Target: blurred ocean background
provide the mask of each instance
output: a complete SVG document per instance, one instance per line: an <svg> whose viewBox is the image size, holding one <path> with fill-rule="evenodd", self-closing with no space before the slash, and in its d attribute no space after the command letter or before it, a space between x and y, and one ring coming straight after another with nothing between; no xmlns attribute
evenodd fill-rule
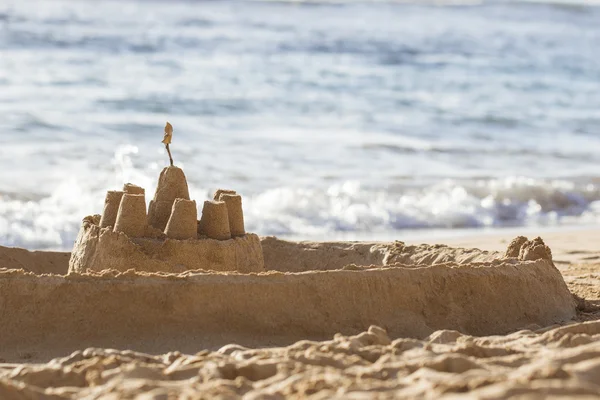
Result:
<svg viewBox="0 0 600 400"><path fill-rule="evenodd" d="M172 149L176 164L185 168L193 197L201 203L216 188L234 188L244 196L247 229L265 235L311 239L400 239L415 232L512 227L557 227L600 224L600 8L585 2L540 3L504 1L399 4L392 2L130 1L64 1L0 0L0 244L35 249L71 249L83 216L101 212L106 189L119 189L125 181L143 185L151 199L160 169L169 163L161 139L166 120L175 128Z"/></svg>

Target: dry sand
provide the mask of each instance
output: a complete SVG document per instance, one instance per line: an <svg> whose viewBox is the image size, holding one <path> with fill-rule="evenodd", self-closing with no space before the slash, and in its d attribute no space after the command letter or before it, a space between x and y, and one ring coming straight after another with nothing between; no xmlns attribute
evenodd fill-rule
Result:
<svg viewBox="0 0 600 400"><path fill-rule="evenodd" d="M135 352L89 348L44 364L18 365L0 365L0 397L8 399L133 399L216 398L275 399L287 397L320 399L417 398L475 398L492 399L519 398L597 398L600 388L600 322L589 322L537 332L523 330L506 336L474 337L447 330L437 332L421 340L400 338L393 340L380 328L373 326L366 332L353 336L336 335L333 339L319 342L304 340L286 347L250 349L237 345L227 345L215 351L202 351L189 356L174 351L158 356Z"/></svg>
<svg viewBox="0 0 600 400"><path fill-rule="evenodd" d="M496 235L444 241L467 249L410 244L350 243L292 243L263 238L264 260L268 272L260 274L214 273L194 271L178 274L119 272L39 276L47 267L54 274L67 271L68 253L32 253L17 249L0 248L0 267L22 269L0 273L0 358L0 399L33 399L210 398L256 398L309 397L317 399L342 398L509 398L579 397L598 398L600 391L600 250L600 232L570 231L543 236L556 262L501 259L513 236ZM543 246L534 244L521 253L523 259L546 253ZM567 288L580 297L573 299ZM469 250L475 246L489 251Z"/></svg>

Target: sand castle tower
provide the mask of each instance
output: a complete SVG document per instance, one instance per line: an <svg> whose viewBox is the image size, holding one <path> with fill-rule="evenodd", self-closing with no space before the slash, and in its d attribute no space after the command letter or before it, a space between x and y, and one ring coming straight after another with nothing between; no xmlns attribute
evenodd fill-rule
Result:
<svg viewBox="0 0 600 400"><path fill-rule="evenodd" d="M89 216L85 218L72 254L69 271L82 272L88 269L94 270L113 269L124 271L130 269L150 271L179 272L196 269L249 272L259 272L265 270L261 244L257 235L245 232L242 197L233 190L217 189L213 200L205 200L199 220L197 203L190 198L187 180L182 169L174 165L169 147L172 135L172 126L167 123L164 141L172 164L161 171L154 196L146 211L145 188L126 182L122 190L107 192L102 215Z"/></svg>
<svg viewBox="0 0 600 400"><path fill-rule="evenodd" d="M190 200L189 191L187 181L183 170L175 166L170 166L165 168L161 171L157 188L153 199L150 203L148 213L148 223L152 226L163 231L165 228L170 217L175 200L178 199Z"/></svg>
<svg viewBox="0 0 600 400"><path fill-rule="evenodd" d="M104 208L101 220L100 221L100 227L104 228L109 227L113 227L115 224L120 205L124 192L122 191L108 191L105 200Z"/></svg>
<svg viewBox="0 0 600 400"><path fill-rule="evenodd" d="M143 194L131 194L125 193L122 197L114 228L114 232L122 232L131 238L142 237L145 235L147 223L145 197Z"/></svg>
<svg viewBox="0 0 600 400"><path fill-rule="evenodd" d="M170 238L183 240L188 239L197 239L197 210L195 201L187 200L182 198L178 198L174 201L171 213L164 232Z"/></svg>

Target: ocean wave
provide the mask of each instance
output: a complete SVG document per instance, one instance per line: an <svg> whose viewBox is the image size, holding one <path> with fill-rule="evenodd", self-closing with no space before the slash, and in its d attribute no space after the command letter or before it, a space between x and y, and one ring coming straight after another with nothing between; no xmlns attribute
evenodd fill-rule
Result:
<svg viewBox="0 0 600 400"><path fill-rule="evenodd" d="M301 188L280 188L267 191L251 198L247 202L248 223L254 230L268 234L293 235L332 234L349 231L366 232L396 231L405 229L491 227L558 224L564 221L572 222L574 218L588 221L596 218L596 212L600 203L600 189L594 184L576 185L566 181L543 181L520 177L498 180L485 180L464 182L448 180L419 189L398 189L394 192L378 189L369 189L357 182L347 182L331 186L325 191Z"/></svg>
<svg viewBox="0 0 600 400"><path fill-rule="evenodd" d="M272 235L302 237L326 236L334 239L354 232L364 237L384 233L393 238L395 232L413 229L442 229L520 226L541 226L580 223L600 223L600 185L591 181L577 183L561 180L541 180L524 177L513 177L503 179L469 180L445 180L420 187L411 182L388 188L374 188L357 181L340 182L325 188L297 187L280 187L253 194L243 194L247 229L262 235ZM104 190L90 190L84 181L70 179L59 186L51 195L41 198L20 198L10 195L0 195L0 244L36 249L70 249L77 234L82 217L88 214L101 212ZM121 174L121 181L144 181L150 198L153 181L149 176L140 177L133 179L131 173ZM192 196L200 202L208 198L210 190L190 185ZM133 168L127 161L127 150L120 155L122 171Z"/></svg>
<svg viewBox="0 0 600 400"><path fill-rule="evenodd" d="M562 152L558 150L548 150L533 148L519 148L515 146L509 147L505 145L501 146L496 145L486 148L481 145L477 146L455 145L423 144L401 144L369 142L356 147L360 149L375 152L387 152L397 154L431 153L438 154L446 154L460 156L476 155L479 156L493 156L500 153L507 157L544 157L553 159L574 160L596 162L600 159L594 151L585 151L585 148L578 151Z"/></svg>

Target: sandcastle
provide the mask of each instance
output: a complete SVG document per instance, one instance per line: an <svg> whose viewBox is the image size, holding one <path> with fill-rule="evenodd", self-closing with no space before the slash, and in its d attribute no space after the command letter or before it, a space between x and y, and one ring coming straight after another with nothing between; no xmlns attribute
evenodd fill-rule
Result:
<svg viewBox="0 0 600 400"><path fill-rule="evenodd" d="M192 270L235 271L244 273L265 271L261 244L257 235L245 231L241 196L233 190L217 189L213 200L205 200L199 221L196 202L190 198L186 176L182 169L174 165L169 146L172 134L172 126L167 122L164 141L168 152L171 165L164 168L160 174L155 194L146 210L145 189L127 182L121 191L107 191L102 215L89 216L84 219L69 262L69 273L111 269L122 271L131 270L154 272L180 272Z"/></svg>
<svg viewBox="0 0 600 400"><path fill-rule="evenodd" d="M183 170L175 166L168 166L161 172L155 195L146 212L145 192L143 188L127 183L121 191L109 191L106 196L103 214L85 217L69 262L69 272L99 271L109 269L124 271L131 269L153 272L181 272L189 270L204 270L250 272L259 272L265 269L260 241L257 235L245 232L241 196L233 191L217 191L217 200L205 201L199 221L196 202L190 199L186 178Z"/></svg>
<svg viewBox="0 0 600 400"><path fill-rule="evenodd" d="M324 339L337 333L358 334L376 323L394 337L423 338L442 328L475 335L503 334L518 329L567 322L576 315L576 303L554 262L550 250L541 239L516 238L503 253L434 245L409 246L401 242L376 243L354 242L290 242L245 232L242 197L233 190L217 190L212 199L200 204L191 199L184 171L172 164L161 171L154 197L146 208L145 189L128 183L120 190L107 192L102 214L85 217L67 267L53 275L39 274L48 271L0 270L0 314L16 316L0 327L0 349L72 351L80 347L96 346L154 351L197 350L199 346L220 346L232 341L242 344L252 339L262 346L313 338Z"/></svg>
<svg viewBox="0 0 600 400"><path fill-rule="evenodd" d="M265 346L290 343L297 340L330 338L336 333L357 334L374 324L385 328L391 337L423 338L440 329L450 329L473 335L503 334L520 329L546 326L567 321L576 316L576 303L559 271L553 264L551 251L541 239L516 238L505 252L489 252L436 245L409 246L401 242L383 243L347 242L291 242L268 237L261 239L265 273L228 273L216 271L188 271L181 273L134 271L91 271L61 275L37 275L18 270L0 271L0 313L16 316L0 328L0 357L12 360L9 349L33 352L46 351L53 356L92 346L159 352L174 350L192 352L207 346L221 346L232 342ZM126 235L98 225L99 215L82 230L85 241L75 247L85 256L84 243L88 243L89 265L108 268L109 261L123 268L158 262L144 252L154 251L164 265L177 257L175 250L184 254L199 248L206 249L206 243L227 244L242 254L245 249L259 250L255 246L240 247L238 240L255 241L247 236L222 241L211 239L130 239ZM240 261L231 257L214 266L231 269ZM120 257L130 256L132 261L123 263ZM160 252L156 248L169 248L171 252Z"/></svg>
<svg viewBox="0 0 600 400"><path fill-rule="evenodd" d="M181 272L189 270L200 270L254 272L265 271L261 244L257 235L245 232L241 195L231 190L218 190L215 194L215 200L205 200L199 221L196 202L190 199L186 177L182 169L174 165L162 169L154 197L146 210L145 189L128 183L119 191L109 191L106 195L103 214L84 218L69 264L69 272L99 271L109 269L124 271L131 269L153 272Z"/></svg>

